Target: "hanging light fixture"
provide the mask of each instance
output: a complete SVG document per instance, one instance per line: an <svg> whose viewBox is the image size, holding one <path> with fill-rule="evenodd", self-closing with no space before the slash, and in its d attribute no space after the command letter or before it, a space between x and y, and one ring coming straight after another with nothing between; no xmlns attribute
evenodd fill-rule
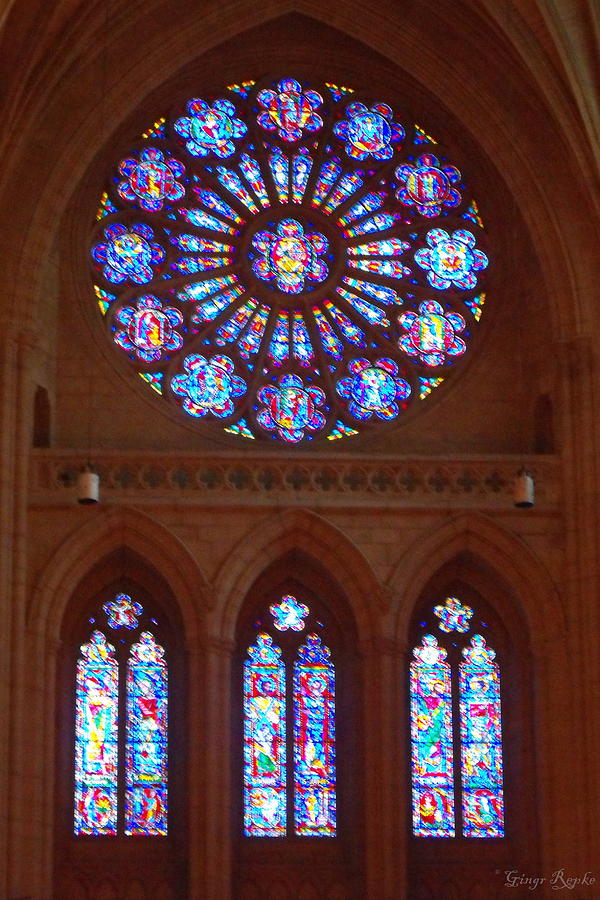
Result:
<svg viewBox="0 0 600 900"><path fill-rule="evenodd" d="M517 473L514 484L514 489L513 494L515 506L521 508L530 508L534 506L535 498L535 485L533 475L523 467Z"/></svg>
<svg viewBox="0 0 600 900"><path fill-rule="evenodd" d="M78 474L77 481L77 500L79 504L86 505L94 504L99 502L99 485L100 481L99 474L94 471L90 463L87 463Z"/></svg>

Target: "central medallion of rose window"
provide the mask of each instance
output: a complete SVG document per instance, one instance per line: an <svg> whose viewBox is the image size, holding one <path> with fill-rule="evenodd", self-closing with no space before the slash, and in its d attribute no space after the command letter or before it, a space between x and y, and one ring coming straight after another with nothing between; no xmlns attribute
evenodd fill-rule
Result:
<svg viewBox="0 0 600 900"><path fill-rule="evenodd" d="M252 243L253 251L251 255L253 271L257 276L284 293L296 294L313 288L328 276L328 266L320 257L328 250L328 242L324 235L305 228L298 220L290 218L280 221L274 229L261 231L254 236Z"/></svg>
<svg viewBox="0 0 600 900"><path fill-rule="evenodd" d="M479 208L452 157L425 128L383 101L331 83L313 84L289 77L231 85L211 96L193 98L156 121L117 161L101 198L90 243L90 260L94 293L110 340L144 381L186 419L252 441L276 439L289 443L346 438L404 418L444 382L450 369L466 359L484 310L487 271L486 236Z"/></svg>

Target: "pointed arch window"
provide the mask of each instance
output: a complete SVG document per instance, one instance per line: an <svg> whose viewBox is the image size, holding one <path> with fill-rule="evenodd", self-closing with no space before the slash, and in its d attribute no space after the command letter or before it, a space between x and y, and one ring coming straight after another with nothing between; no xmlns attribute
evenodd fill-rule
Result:
<svg viewBox="0 0 600 900"><path fill-rule="evenodd" d="M76 675L74 830L75 835L166 835L168 804L168 673L164 650L151 631L145 629L147 615L142 606L126 594L121 593L102 606L102 614L89 620L93 628L89 640L81 646ZM149 624L158 625L153 618Z"/></svg>
<svg viewBox="0 0 600 900"><path fill-rule="evenodd" d="M270 615L261 622L263 628L247 650L243 671L244 809L244 834L249 837L319 836L333 838L336 834L335 683L335 670L330 651L316 630L324 627L314 619L308 606L291 595L283 595L279 602L268 607ZM315 627L315 632L309 631L309 625Z"/></svg>
<svg viewBox="0 0 600 900"><path fill-rule="evenodd" d="M503 762L500 683L500 668L495 659L495 652L476 629L489 627L482 621L470 622L475 612L455 597L447 597L445 603L433 608L440 637L430 633L423 634L420 646L414 648L410 671L413 833L419 837L440 837L495 838L504 836Z"/></svg>

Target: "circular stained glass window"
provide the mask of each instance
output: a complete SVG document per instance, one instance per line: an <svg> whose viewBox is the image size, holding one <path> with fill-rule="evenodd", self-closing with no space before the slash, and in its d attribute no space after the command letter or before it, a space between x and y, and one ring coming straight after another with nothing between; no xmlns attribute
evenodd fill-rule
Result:
<svg viewBox="0 0 600 900"><path fill-rule="evenodd" d="M399 110L347 87L285 79L228 86L215 96L192 99L149 128L126 154L120 156L100 202L89 254L96 298L112 342L154 391L194 422L251 440L274 439L293 444L324 438L341 439L399 421L443 382L449 369L464 359L482 314L489 263L480 211L460 172L436 140Z"/></svg>

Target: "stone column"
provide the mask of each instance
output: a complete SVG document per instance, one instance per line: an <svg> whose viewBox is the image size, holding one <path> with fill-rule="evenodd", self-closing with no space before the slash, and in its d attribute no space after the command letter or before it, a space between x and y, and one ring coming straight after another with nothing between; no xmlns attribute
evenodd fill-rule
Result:
<svg viewBox="0 0 600 900"><path fill-rule="evenodd" d="M598 710L600 691L600 494L600 354L597 337L580 337L564 344L560 348L564 375L561 413L566 533L566 562L563 585L567 621L568 677L571 684L571 714L568 722L556 725L563 730L568 729L564 745L568 750L562 760L562 782L564 786L564 806L553 811L561 823L556 833L557 844L552 861L554 867L570 864L577 870L574 874L584 873L600 856L600 831L597 825L597 811L600 806L600 781L598 777L598 749L600 745L600 717ZM568 861L563 862L563 847L568 848ZM558 752L554 744L547 752ZM546 854L555 848L549 845Z"/></svg>
<svg viewBox="0 0 600 900"><path fill-rule="evenodd" d="M406 774L408 737L406 733L406 717L401 715L406 703L406 681L403 667L406 656L397 643L387 638L361 643L364 677L365 827L365 840L366 896L386 900L394 900L407 895L407 829L409 797L406 788Z"/></svg>
<svg viewBox="0 0 600 900"><path fill-rule="evenodd" d="M27 538L27 479L31 438L32 397L30 372L31 352L35 345L33 332L9 322L2 325L2 345L0 352L0 507L0 620L0 732L0 808L4 814L4 826L0 831L0 895L9 896L25 893L21 888L21 866L26 866L22 846L23 836L28 827L26 785L32 748L24 746L27 709L24 699L27 676L24 653L27 575L26 570Z"/></svg>
<svg viewBox="0 0 600 900"><path fill-rule="evenodd" d="M233 643L215 638L209 638L202 649L191 653L190 676L191 685L189 718L190 766L190 897L225 900L231 896L231 805L231 690Z"/></svg>

